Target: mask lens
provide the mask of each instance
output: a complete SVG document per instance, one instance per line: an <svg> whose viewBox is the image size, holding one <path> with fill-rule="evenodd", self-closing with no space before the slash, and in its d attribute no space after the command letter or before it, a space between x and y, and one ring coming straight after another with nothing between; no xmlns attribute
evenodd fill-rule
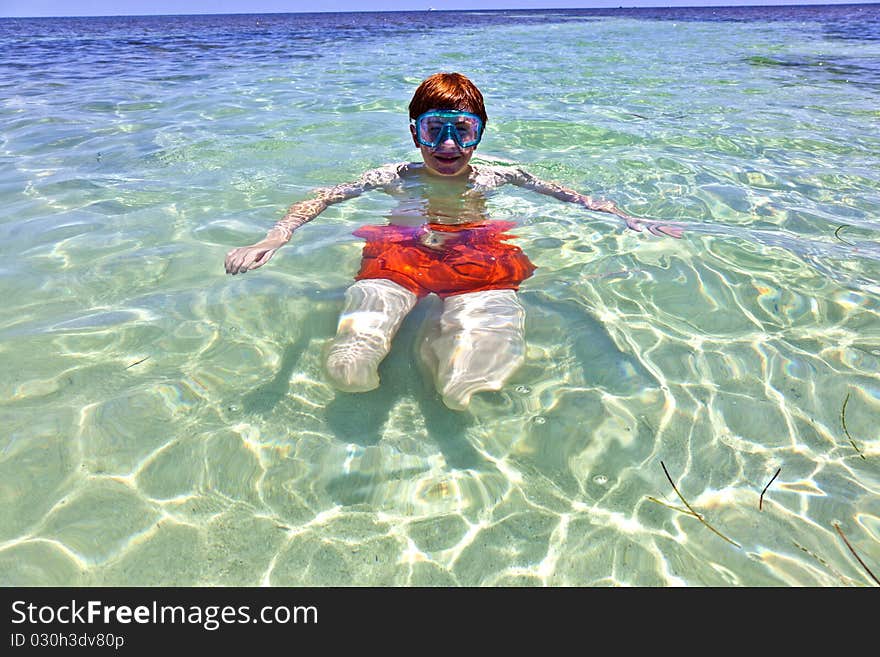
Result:
<svg viewBox="0 0 880 657"><path fill-rule="evenodd" d="M480 140L482 129L482 121L478 116L462 112L429 112L420 116L417 121L417 135L421 144L434 148L444 141L451 138L464 148L476 145Z"/></svg>

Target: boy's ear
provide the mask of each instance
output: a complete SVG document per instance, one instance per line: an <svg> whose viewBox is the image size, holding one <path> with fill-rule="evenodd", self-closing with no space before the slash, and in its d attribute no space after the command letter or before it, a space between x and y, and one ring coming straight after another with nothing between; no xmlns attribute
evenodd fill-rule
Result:
<svg viewBox="0 0 880 657"><path fill-rule="evenodd" d="M421 147L416 137L416 130L414 126L410 125L409 127L412 139L414 144L416 148L417 148Z"/></svg>

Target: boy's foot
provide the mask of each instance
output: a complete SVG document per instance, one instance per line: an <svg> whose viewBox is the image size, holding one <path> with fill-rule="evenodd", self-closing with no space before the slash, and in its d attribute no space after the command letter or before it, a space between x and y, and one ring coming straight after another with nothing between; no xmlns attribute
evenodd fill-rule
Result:
<svg viewBox="0 0 880 657"><path fill-rule="evenodd" d="M349 353L342 349L334 348L329 354L326 364L327 373L335 388L344 392L364 392L378 388L380 381L377 370L377 364Z"/></svg>

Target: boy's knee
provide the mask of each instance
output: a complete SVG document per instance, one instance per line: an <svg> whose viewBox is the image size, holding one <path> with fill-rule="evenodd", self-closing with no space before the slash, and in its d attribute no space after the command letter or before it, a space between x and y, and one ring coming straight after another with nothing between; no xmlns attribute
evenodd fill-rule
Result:
<svg viewBox="0 0 880 657"><path fill-rule="evenodd" d="M348 288L345 293L346 303L346 310L352 309L379 312L389 316L404 315L414 306L418 298L413 292L390 280L384 279L363 279L357 281Z"/></svg>
<svg viewBox="0 0 880 657"><path fill-rule="evenodd" d="M459 325L463 328L488 329L504 329L521 331L524 323L525 311L514 290L489 290L452 296L445 299L442 323L448 326Z"/></svg>

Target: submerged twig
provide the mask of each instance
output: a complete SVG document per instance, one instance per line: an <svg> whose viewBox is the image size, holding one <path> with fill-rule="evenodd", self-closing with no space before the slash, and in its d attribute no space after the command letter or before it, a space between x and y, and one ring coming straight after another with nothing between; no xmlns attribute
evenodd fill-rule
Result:
<svg viewBox="0 0 880 657"><path fill-rule="evenodd" d="M841 413L841 419L842 425L846 435L853 447L862 459L866 461L866 458L857 445L852 437L848 431L845 420L845 413L847 404L850 397L850 393L848 392L842 406Z"/></svg>
<svg viewBox="0 0 880 657"><path fill-rule="evenodd" d="M667 470L664 463L661 461L660 463L669 481L679 498L684 504L690 512L695 517L703 524L714 533L723 539L739 548L742 548L739 544L727 537L709 524L705 520L702 515L696 512L685 499L679 491Z"/></svg>
<svg viewBox="0 0 880 657"><path fill-rule="evenodd" d="M794 546L806 554L814 559L823 566L831 573L839 579L841 583L854 582L855 580L842 574L824 559L796 541L792 541Z"/></svg>
<svg viewBox="0 0 880 657"><path fill-rule="evenodd" d="M688 115L685 114L675 115L660 114L660 118L665 118L673 120L684 118ZM625 112L624 115L634 116L635 117L646 120L649 120L653 117L648 117L637 113L631 112Z"/></svg>
<svg viewBox="0 0 880 657"><path fill-rule="evenodd" d="M148 356L145 357L127 366L125 369L129 369L141 363L150 358L149 354Z"/></svg>
<svg viewBox="0 0 880 657"><path fill-rule="evenodd" d="M839 237L839 232L844 228L849 226L844 224L844 225L839 226L834 232L834 236L840 241L846 244L851 246L855 246L855 245Z"/></svg>
<svg viewBox="0 0 880 657"><path fill-rule="evenodd" d="M759 500L759 510L762 510L762 503L764 494L779 474L781 472L781 468L779 468L768 483L764 488L761 493Z"/></svg>
<svg viewBox="0 0 880 657"><path fill-rule="evenodd" d="M671 505L651 496L645 496L648 500L656 503L665 507L693 517L699 517L698 515L687 509Z"/></svg>
<svg viewBox="0 0 880 657"><path fill-rule="evenodd" d="M880 585L880 581L862 560L850 544L837 523L834 523L833 526L841 537L848 548L865 570L878 585Z"/></svg>

